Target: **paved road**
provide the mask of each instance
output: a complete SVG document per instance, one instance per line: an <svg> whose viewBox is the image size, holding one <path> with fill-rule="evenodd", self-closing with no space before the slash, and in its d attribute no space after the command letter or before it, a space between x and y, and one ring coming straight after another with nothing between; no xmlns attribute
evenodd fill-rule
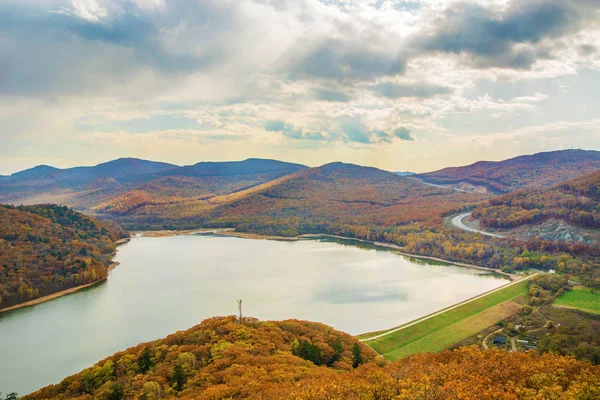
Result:
<svg viewBox="0 0 600 400"><path fill-rule="evenodd" d="M504 238L503 235L496 234L472 228L468 226L463 223L463 219L471 215L471 211L466 213L463 213L456 216L451 219L451 223L455 226L461 229L471 232L475 233L479 233L483 235L499 238Z"/></svg>
<svg viewBox="0 0 600 400"><path fill-rule="evenodd" d="M454 309L463 305L479 299L488 295L516 284L526 280L530 279L534 276L539 275L539 272L523 279L517 280L485 293L462 302L458 303L453 306L444 309L435 313L396 328L378 335L360 340L361 342L365 342L377 339L407 328L414 325Z"/></svg>

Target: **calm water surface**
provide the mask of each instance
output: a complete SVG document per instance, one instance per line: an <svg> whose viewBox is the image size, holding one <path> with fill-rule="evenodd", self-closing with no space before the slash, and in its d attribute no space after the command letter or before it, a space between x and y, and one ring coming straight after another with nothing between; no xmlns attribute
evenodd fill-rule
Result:
<svg viewBox="0 0 600 400"><path fill-rule="evenodd" d="M392 252L358 248L333 242L309 240L294 242L243 239L217 236L188 235L158 238L136 238L121 247L115 260L121 263L110 275L106 282L68 296L35 306L0 314L0 392L16 391L25 394L61 380L118 351L145 341L156 339L197 324L207 317L236 314L238 299L243 299L244 314L262 319L304 319L323 322L351 334L390 328L504 284L506 279L484 271L430 263L397 255Z"/></svg>

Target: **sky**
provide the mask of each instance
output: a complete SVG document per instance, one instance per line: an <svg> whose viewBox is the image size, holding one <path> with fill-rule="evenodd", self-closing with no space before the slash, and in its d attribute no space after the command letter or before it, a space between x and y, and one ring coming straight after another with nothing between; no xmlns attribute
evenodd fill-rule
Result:
<svg viewBox="0 0 600 400"><path fill-rule="evenodd" d="M252 157L272 158L315 166L338 160L390 170L422 172L484 160L500 160L523 154L571 148L600 149L600 0L89 0L0 0L0 175L42 164L64 167L95 164L121 157L135 157L184 165L204 161L239 160Z"/></svg>

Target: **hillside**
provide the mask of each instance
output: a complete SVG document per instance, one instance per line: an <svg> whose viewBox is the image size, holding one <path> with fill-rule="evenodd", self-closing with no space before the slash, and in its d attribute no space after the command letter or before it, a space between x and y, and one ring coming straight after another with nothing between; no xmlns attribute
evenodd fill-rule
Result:
<svg viewBox="0 0 600 400"><path fill-rule="evenodd" d="M181 167L170 164L134 159L120 159L90 167L79 167L62 170L46 166L41 166L17 173L0 180L0 202L21 204L34 204L51 202L66 205L85 212L110 217L124 215L145 206L176 204L194 201L202 201L218 196L246 189L305 168L301 165L272 160L252 159L236 162L202 162L194 165ZM146 210L139 210L143 215Z"/></svg>
<svg viewBox="0 0 600 400"><path fill-rule="evenodd" d="M583 243L575 245L532 237L498 239L454 229L444 224L445 217L473 208L489 195L478 193L470 193L432 186L382 170L341 163L334 163L293 174L260 189L218 205L213 209L205 209L188 218L161 221L166 228L207 226L216 227L234 227L238 231L269 235L292 236L315 233L336 235L391 244L403 252L510 271L526 270L532 268L547 270L556 269L558 265L565 265L563 271L576 275L588 285L594 285L600 275L599 247Z"/></svg>
<svg viewBox="0 0 600 400"><path fill-rule="evenodd" d="M563 150L522 156L498 162L481 161L468 166L446 168L438 171L417 175L426 182L453 186L470 185L483 188L495 193L506 193L523 188L547 187L600 169L600 151L572 150Z"/></svg>
<svg viewBox="0 0 600 400"><path fill-rule="evenodd" d="M293 175L277 184L217 207L207 217L211 224L235 226L241 229L264 233L291 236L301 233L319 233L328 232L341 234L344 229L364 229L372 226L385 227L396 227L418 222L441 225L443 212L486 198L480 194L458 193L448 189L431 187L379 169L341 163L332 163L316 168L312 168Z"/></svg>
<svg viewBox="0 0 600 400"><path fill-rule="evenodd" d="M48 166L39 166L13 174L0 180L0 203L31 204L54 203L74 207L79 210L86 210L90 205L109 198L133 185L135 180L178 167L171 164L149 161L132 158L123 158L89 167L76 167L64 169L60 169Z"/></svg>
<svg viewBox="0 0 600 400"><path fill-rule="evenodd" d="M142 160L133 158L123 158L88 167L76 167L64 169L60 169L49 166L39 166L12 174L2 184L11 187L26 187L34 185L38 186L40 185L52 187L71 188L90 185L98 181L105 179L117 182L126 182L140 176L156 173L172 169L178 167L172 164Z"/></svg>
<svg viewBox="0 0 600 400"><path fill-rule="evenodd" d="M246 318L244 324L239 324L234 316L209 319L190 329L153 342L145 343L116 354L79 373L24 397L24 400L59 399L226 399L403 399L490 398L499 399L570 398L591 399L600 396L600 367L568 357L550 354L524 353L510 353L499 350L479 351L472 348L415 356L387 365L380 359L375 359L375 353L352 337L322 324L294 320L262 322Z"/></svg>
<svg viewBox="0 0 600 400"><path fill-rule="evenodd" d="M73 211L66 207L51 205L16 207L0 206L0 308L5 308L70 288L101 280L107 276L108 271L117 240L129 235L111 223L101 222Z"/></svg>
<svg viewBox="0 0 600 400"><path fill-rule="evenodd" d="M503 228L508 229L530 224L538 224L551 218L558 219L575 226L595 229L600 228L600 169L595 172L561 183L550 188L541 188L521 190L491 199L486 203L476 208L473 213L473 218L478 219L483 226L493 228Z"/></svg>
<svg viewBox="0 0 600 400"><path fill-rule="evenodd" d="M158 174L157 178L136 186L131 190L98 205L92 208L94 212L116 216L128 215L133 211L140 214L155 214L159 215L173 214L152 206L160 206L177 205L185 202L184 207L194 208L205 203L212 198L244 190L295 172L306 168L305 166L273 160L248 159L240 162L203 162L190 166L181 167Z"/></svg>

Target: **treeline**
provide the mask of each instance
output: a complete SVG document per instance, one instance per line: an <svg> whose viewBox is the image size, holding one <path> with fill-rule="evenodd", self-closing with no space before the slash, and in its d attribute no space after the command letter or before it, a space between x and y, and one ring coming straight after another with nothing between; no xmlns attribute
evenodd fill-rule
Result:
<svg viewBox="0 0 600 400"><path fill-rule="evenodd" d="M472 216L479 220L483 226L494 228L503 228L507 229L517 227L526 224L533 224L542 222L550 218L557 218L573 225L590 228L600 228L600 200L599 196L600 178L600 171L566 182L550 188L523 190L491 199L485 204L475 209Z"/></svg>
<svg viewBox="0 0 600 400"><path fill-rule="evenodd" d="M412 254L435 257L451 261L477 265L509 272L521 271L533 268L547 271L551 269L578 276L585 284L600 289L600 246L592 244L542 240L535 238L524 241L513 239L497 239L460 230L441 227L431 227L427 222L395 227L370 225L337 224L333 222L328 222L323 218L313 221L292 217L282 219L257 217L253 222L214 224L214 227L234 227L238 230L266 235L295 236L299 234L328 234L397 245L401 251Z"/></svg>
<svg viewBox="0 0 600 400"><path fill-rule="evenodd" d="M83 215L63 206L50 205L21 206L17 207L1 205L0 210L0 308L4 308L70 288L97 281L106 277L116 246L115 242L121 238L128 237L128 233L110 222L101 222Z"/></svg>
<svg viewBox="0 0 600 400"><path fill-rule="evenodd" d="M456 192L445 189L429 187L410 179L399 179L382 172L369 172L368 177L361 177L360 172L342 165L327 171L316 169L306 172L302 179L293 179L268 189L220 206L205 215L202 225L217 227L234 227L238 230L268 235L295 236L301 234L321 233L395 244L404 252L510 271L516 271L534 268L546 270L553 269L579 276L592 286L600 287L600 248L593 244L556 242L536 239L525 241L492 238L442 226L445 217L473 208L482 195ZM512 195L505 195L493 201L502 201Z"/></svg>
<svg viewBox="0 0 600 400"><path fill-rule="evenodd" d="M600 397L600 368L585 362L552 354L540 355L536 353L510 353L499 350L479 351L471 347L434 354L418 355L388 364L367 347L348 335L321 324L292 320L276 322L263 322L253 319L245 319L243 325L233 316L205 320L200 325L153 342L145 343L116 354L77 374L67 378L60 383L26 396L22 400L63 399L102 399L107 400L136 399L290 399L457 399L487 398L502 399L572 398L591 399Z"/></svg>
<svg viewBox="0 0 600 400"><path fill-rule="evenodd" d="M593 244L555 242L536 239L521 241L507 239L501 240L443 227L444 218L476 207L478 203L486 199L486 195L456 192L448 189L430 187L411 179L402 178L383 171L344 164L336 163L304 171L264 189L213 207L196 203L164 206L142 215L129 215L125 221L137 229L190 229L200 227L233 227L240 231L269 235L294 237L298 235L322 233L396 244L404 252L510 271L516 271L534 268L546 270L553 269L579 276L589 285L600 287L600 248ZM512 195L507 195L493 201L500 201Z"/></svg>

